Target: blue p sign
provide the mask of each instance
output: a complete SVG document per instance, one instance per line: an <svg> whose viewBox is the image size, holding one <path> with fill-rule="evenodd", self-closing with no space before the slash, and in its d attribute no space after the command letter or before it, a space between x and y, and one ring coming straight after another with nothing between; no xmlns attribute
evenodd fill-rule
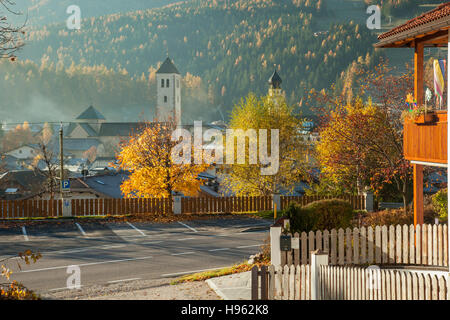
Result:
<svg viewBox="0 0 450 320"><path fill-rule="evenodd" d="M68 191L70 188L70 180L63 180L62 183L62 188L64 191Z"/></svg>

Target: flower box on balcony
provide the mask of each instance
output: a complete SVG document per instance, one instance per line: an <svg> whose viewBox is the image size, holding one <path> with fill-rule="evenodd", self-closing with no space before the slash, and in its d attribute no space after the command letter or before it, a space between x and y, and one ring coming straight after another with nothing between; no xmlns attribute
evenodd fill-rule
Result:
<svg viewBox="0 0 450 320"><path fill-rule="evenodd" d="M434 112L428 112L418 116L418 117L414 119L414 122L417 124L424 124L429 123L436 122L437 118Z"/></svg>

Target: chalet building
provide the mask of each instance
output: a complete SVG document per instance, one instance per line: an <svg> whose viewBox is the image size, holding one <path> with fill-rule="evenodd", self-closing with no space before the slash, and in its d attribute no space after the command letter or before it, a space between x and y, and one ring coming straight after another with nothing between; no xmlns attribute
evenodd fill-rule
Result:
<svg viewBox="0 0 450 320"><path fill-rule="evenodd" d="M424 224L423 191L423 166L430 166L448 168L448 132L447 110L430 110L413 120L406 119L404 125L404 154L406 159L410 161L413 166L414 180L414 224ZM440 5L434 9L408 21L378 36L379 42L374 45L378 48L414 48L414 97L419 107L425 105L424 94L424 48L449 47L450 36L450 1ZM447 99L449 95L450 72L449 71L450 52L447 48L448 55L447 62ZM447 109L450 101L448 99Z"/></svg>

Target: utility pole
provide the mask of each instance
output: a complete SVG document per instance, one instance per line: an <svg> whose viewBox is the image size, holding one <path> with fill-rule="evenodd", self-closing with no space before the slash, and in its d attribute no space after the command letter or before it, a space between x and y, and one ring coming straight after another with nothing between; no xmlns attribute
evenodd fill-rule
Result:
<svg viewBox="0 0 450 320"><path fill-rule="evenodd" d="M63 151L63 133L62 122L60 128L59 132L60 148L60 188L61 198L63 198L63 186L64 176Z"/></svg>

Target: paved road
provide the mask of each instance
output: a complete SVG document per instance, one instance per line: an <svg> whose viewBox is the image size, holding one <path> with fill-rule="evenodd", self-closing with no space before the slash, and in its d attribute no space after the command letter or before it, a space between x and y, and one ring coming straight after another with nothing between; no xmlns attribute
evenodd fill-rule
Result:
<svg viewBox="0 0 450 320"><path fill-rule="evenodd" d="M247 259L249 255L257 253L267 236L270 222L262 220L244 219L222 219L220 220L200 220L160 224L154 223L95 223L71 222L58 225L33 225L22 228L0 229L0 257L12 256L27 249L42 252L42 258L32 265L23 265L20 271L11 263L10 265L14 271L12 279L20 281L29 288L42 294L67 289L68 267L74 265L79 266L81 271L81 286L85 286L167 278L202 270L228 266Z"/></svg>

